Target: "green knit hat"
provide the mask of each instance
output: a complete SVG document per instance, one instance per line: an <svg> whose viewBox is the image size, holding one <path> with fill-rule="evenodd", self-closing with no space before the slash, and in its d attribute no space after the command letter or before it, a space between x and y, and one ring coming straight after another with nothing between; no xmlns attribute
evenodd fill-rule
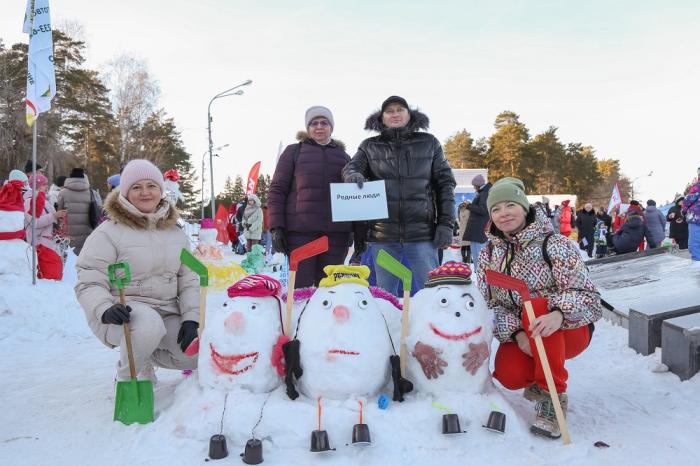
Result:
<svg viewBox="0 0 700 466"><path fill-rule="evenodd" d="M519 204L527 211L530 205L525 193L524 183L519 179L511 177L504 177L495 182L489 190L487 200L487 206L489 214L490 215L492 207L500 202L511 201Z"/></svg>

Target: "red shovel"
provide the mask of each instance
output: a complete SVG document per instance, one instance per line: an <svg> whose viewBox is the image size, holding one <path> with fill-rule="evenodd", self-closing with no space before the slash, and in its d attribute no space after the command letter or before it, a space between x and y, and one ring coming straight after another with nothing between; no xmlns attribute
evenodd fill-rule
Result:
<svg viewBox="0 0 700 466"><path fill-rule="evenodd" d="M328 236L323 236L293 250L290 255L289 260L289 271L288 286L286 308L286 318L284 330L286 336L290 337L291 329L291 324L292 310L294 299L294 289L297 270L300 262L309 258L325 252L329 249Z"/></svg>
<svg viewBox="0 0 700 466"><path fill-rule="evenodd" d="M524 280L518 279L502 273L491 270L486 270L486 284L493 286L513 290L519 293L527 314L529 322L534 322L535 316L528 288ZM557 393L550 367L542 340L541 336L534 337L537 350L546 380L549 393L553 395ZM558 396L552 396L556 417L560 427L564 445L571 443L571 442L565 417Z"/></svg>

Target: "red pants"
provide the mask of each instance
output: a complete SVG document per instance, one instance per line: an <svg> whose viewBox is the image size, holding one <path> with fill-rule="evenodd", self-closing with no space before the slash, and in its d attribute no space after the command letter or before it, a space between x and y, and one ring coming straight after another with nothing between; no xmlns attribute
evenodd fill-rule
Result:
<svg viewBox="0 0 700 466"><path fill-rule="evenodd" d="M53 250L43 245L37 245L38 273L38 277L44 279L48 279L61 280L63 273L63 264L60 256Z"/></svg>
<svg viewBox="0 0 700 466"><path fill-rule="evenodd" d="M531 348L534 358L521 351L516 342L501 343L495 356L495 369L493 375L506 389L515 390L527 387L535 383L543 389L547 391L547 385L543 370L538 356L534 339L529 338ZM558 394L565 392L567 387L568 373L564 366L565 360L573 358L583 352L591 341L588 326L570 330L559 330L548 337L543 337L542 340ZM523 326L526 333L530 338L528 318L523 311ZM546 310L540 311L536 310L536 316L547 312Z"/></svg>

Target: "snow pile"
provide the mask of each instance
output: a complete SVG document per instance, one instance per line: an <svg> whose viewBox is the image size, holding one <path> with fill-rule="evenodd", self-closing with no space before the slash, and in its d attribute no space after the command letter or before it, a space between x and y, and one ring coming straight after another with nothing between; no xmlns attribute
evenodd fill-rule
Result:
<svg viewBox="0 0 700 466"><path fill-rule="evenodd" d="M0 240L0 280L12 281L17 280L21 281L32 280L32 249L30 244L20 239L12 240Z"/></svg>
<svg viewBox="0 0 700 466"><path fill-rule="evenodd" d="M377 396L321 399L321 428L327 430L335 451L316 455L308 451L311 431L318 428L317 400L303 396L291 402L280 386L269 395L236 388L228 392L201 387L196 374L186 379L179 371L157 370L159 381L155 388L156 420L152 424L127 426L113 422L115 365L119 351L106 348L90 334L71 287L65 283L40 280L36 286L1 275L0 284L0 349L3 353L3 421L0 425L0 456L3 464L71 466L87 463L105 465L141 464L204 465L210 436L224 428L230 454L221 464L240 464L238 456L265 406L254 436L263 440L265 464L272 465L310 464L339 465L460 465L465 464L554 465L635 464L656 465L697 463L695 426L700 418L700 376L681 383L675 374L651 372L660 354L642 357L627 347L627 331L603 321L598 323L590 347L580 356L567 362L569 373L569 428L573 442L570 446L530 435L527 428L534 416L534 405L521 397L523 393L498 388L499 392L480 394L447 393L434 396L416 391L407 395L404 403L390 402L387 409L380 409ZM353 425L359 422L361 400L363 405L363 421L369 425L373 443L369 448L348 446ZM459 415L464 435L442 436L441 419L446 409ZM494 408L507 414L506 433L501 435L481 428ZM209 300L211 312L227 298L223 293L212 293ZM610 448L595 448L596 441L604 441Z"/></svg>

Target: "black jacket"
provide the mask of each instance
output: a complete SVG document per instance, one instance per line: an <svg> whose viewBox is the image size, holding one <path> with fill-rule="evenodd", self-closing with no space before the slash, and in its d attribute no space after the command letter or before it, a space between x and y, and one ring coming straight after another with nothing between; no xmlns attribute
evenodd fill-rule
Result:
<svg viewBox="0 0 700 466"><path fill-rule="evenodd" d="M676 205L670 208L667 214L667 219L669 222L669 237L677 240L680 239L687 239L689 235L688 230L688 225L680 207L679 202Z"/></svg>
<svg viewBox="0 0 700 466"><path fill-rule="evenodd" d="M595 229L596 224L598 220L594 210L588 212L584 209L577 212L576 221L576 227L578 230L578 236L580 240L585 237L590 242L593 237Z"/></svg>
<svg viewBox="0 0 700 466"><path fill-rule="evenodd" d="M647 238L646 239L650 248L655 248L656 246L648 229L641 216L635 215L629 217L626 221L613 236L613 242L615 249L618 254L633 252L637 250L643 238Z"/></svg>
<svg viewBox="0 0 700 466"><path fill-rule="evenodd" d="M343 170L343 179L354 173L361 173L367 181L385 180L389 218L369 221L368 238L369 242L408 242L433 241L436 224L453 227L454 194L455 180L438 140L431 134L418 131L428 127L429 119L422 113L412 109L410 122L404 127L396 129L386 128L381 121L381 112L374 113L367 119L365 129L379 131L381 135L365 139L360 145L357 152Z"/></svg>
<svg viewBox="0 0 700 466"><path fill-rule="evenodd" d="M486 225L490 219L487 207L487 201L491 183L488 183L482 186L472 202L467 207L470 212L470 214L462 240L467 241L473 241L483 243L487 241L485 230Z"/></svg>

